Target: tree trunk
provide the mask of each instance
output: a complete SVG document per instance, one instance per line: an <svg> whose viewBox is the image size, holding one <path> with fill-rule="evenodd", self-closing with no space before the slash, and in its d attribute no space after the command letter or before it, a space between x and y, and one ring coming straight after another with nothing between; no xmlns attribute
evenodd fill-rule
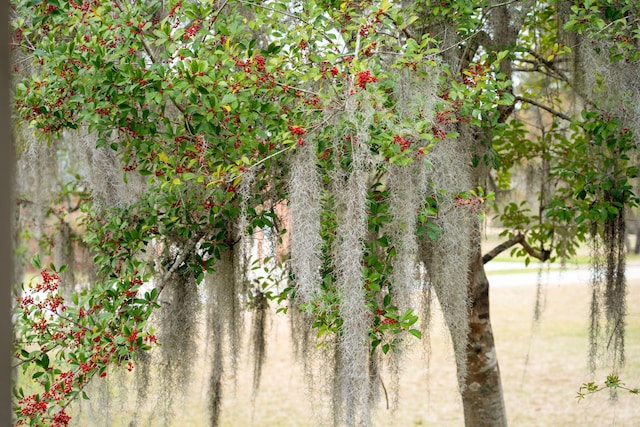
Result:
<svg viewBox="0 0 640 427"><path fill-rule="evenodd" d="M490 319L489 284L485 272L480 248L477 244L476 254L472 258L468 284L471 300L471 306L469 314L469 343L467 349L467 370L466 387L462 393L465 421L465 427L499 427L507 425L506 415L497 356Z"/></svg>
<svg viewBox="0 0 640 427"><path fill-rule="evenodd" d="M635 222L635 236L636 240L635 241L634 254L640 254L640 217L639 219L636 215Z"/></svg>

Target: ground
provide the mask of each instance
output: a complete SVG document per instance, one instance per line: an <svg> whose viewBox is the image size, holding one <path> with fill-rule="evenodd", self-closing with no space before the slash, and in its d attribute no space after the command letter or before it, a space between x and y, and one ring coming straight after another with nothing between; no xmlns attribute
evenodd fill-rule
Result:
<svg viewBox="0 0 640 427"><path fill-rule="evenodd" d="M529 266L530 273L503 273L494 265L490 272L492 317L503 383L508 419L511 426L605 426L628 427L640 425L640 396L621 394L617 402L611 402L605 391L578 401L575 396L581 384L592 380L587 368L589 288L585 280L586 275L571 273L577 266L568 266L562 280L555 271L541 279L544 307L540 321L534 325L533 316L538 277L534 266ZM226 395L221 422L222 427L291 427L314 426L311 402L317 402L307 396L301 367L293 359L286 315L272 313L270 318L268 355L261 388L253 405L251 401L251 363L244 353L236 378L229 374L225 377ZM453 357L449 339L442 326L440 315L436 313L432 333L430 363L426 363L418 349L408 353L401 379L400 408L395 413L385 409L382 402L374 417L374 426L463 426L462 406L456 386ZM93 401L77 418L77 426L129 426L130 417L145 416L132 410L133 396L119 389L112 389L109 403L113 410L106 414L104 402ZM629 386L640 387L640 276L632 276L630 282L626 369L620 375ZM207 426L204 403L206 390L203 372L199 367L195 370L194 381L177 412L175 426ZM593 380L603 382L608 372L601 370ZM141 425L165 426L161 421Z"/></svg>

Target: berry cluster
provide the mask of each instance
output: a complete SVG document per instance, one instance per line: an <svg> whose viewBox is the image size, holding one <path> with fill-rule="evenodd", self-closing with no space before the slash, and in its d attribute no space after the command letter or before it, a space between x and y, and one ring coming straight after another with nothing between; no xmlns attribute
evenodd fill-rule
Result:
<svg viewBox="0 0 640 427"><path fill-rule="evenodd" d="M405 151L406 150L410 147L411 143L409 140L404 138L399 135L395 135L393 138L394 143L398 144L400 147L401 151Z"/></svg>
<svg viewBox="0 0 640 427"><path fill-rule="evenodd" d="M355 85L361 88L362 89L366 89L367 84L372 83L378 82L378 78L374 76L370 70L366 70L356 74L356 76Z"/></svg>
<svg viewBox="0 0 640 427"><path fill-rule="evenodd" d="M486 201L486 197L474 197L476 196L468 197L464 197L460 195L456 195L454 202L454 206L457 208L466 208L473 212L478 212L482 210L483 205Z"/></svg>

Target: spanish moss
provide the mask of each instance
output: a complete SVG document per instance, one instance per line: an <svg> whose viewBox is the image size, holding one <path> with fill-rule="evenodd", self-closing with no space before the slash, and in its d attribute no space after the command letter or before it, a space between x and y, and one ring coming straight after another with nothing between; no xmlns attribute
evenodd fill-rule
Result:
<svg viewBox="0 0 640 427"><path fill-rule="evenodd" d="M603 359L609 365L614 373L618 372L625 362L624 337L626 322L626 296L627 292L625 274L626 255L625 238L626 229L625 224L624 211L620 210L619 214L605 221L602 230L602 237L594 235L592 240L591 251L592 260L591 267L591 289L592 295L590 311L589 348L589 366L593 374L599 364L598 360Z"/></svg>
<svg viewBox="0 0 640 427"><path fill-rule="evenodd" d="M292 160L291 173L289 183L289 210L291 217L291 241L290 260L292 272L296 280L296 296L300 302L309 302L319 290L320 279L319 272L321 261L320 248L322 244L320 233L321 220L320 215L322 189L317 164L315 144L308 140L303 147L299 147Z"/></svg>
<svg viewBox="0 0 640 427"><path fill-rule="evenodd" d="M190 277L178 274L172 282L165 287L162 295L159 322L159 339L161 343L160 352L161 359L158 363L162 367L161 386L165 393L161 400L162 404L161 410L167 423L173 418L176 403L181 405L187 393L193 367L193 359L198 357L197 335L198 327L198 314L201 306L195 281ZM176 397L180 399L177 403L173 401Z"/></svg>
<svg viewBox="0 0 640 427"><path fill-rule="evenodd" d="M449 140L436 145L427 157L433 166L433 172L430 176L434 190L438 198L438 215L434 222L442 231L437 241L423 244L423 254L428 276L440 304L444 318L452 339L458 374L459 387L464 389L466 374L466 351L469 330L468 315L470 302L467 288L469 279L468 270L472 254L473 237L476 233L477 213L456 203L456 195L470 188L471 169L460 168L459 165L470 165L470 154L465 148L465 140Z"/></svg>

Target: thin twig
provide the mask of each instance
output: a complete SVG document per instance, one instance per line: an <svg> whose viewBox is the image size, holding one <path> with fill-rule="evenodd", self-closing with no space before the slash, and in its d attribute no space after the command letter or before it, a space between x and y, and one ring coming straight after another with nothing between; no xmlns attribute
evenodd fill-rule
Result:
<svg viewBox="0 0 640 427"><path fill-rule="evenodd" d="M384 392L386 404L386 409L389 410L389 400L387 390L383 380L381 376L379 375L380 382Z"/></svg>
<svg viewBox="0 0 640 427"><path fill-rule="evenodd" d="M318 95L317 93L312 91L293 86L283 83L277 82L273 82L277 85L283 87L287 87L294 90L316 96Z"/></svg>
<svg viewBox="0 0 640 427"><path fill-rule="evenodd" d="M293 144L289 146L284 148L261 159L247 168L245 172L253 169L270 159L283 153L293 148L295 145L294 146ZM233 176L223 182L231 182L235 180L239 177L243 175L242 174L238 174Z"/></svg>
<svg viewBox="0 0 640 427"><path fill-rule="evenodd" d="M299 21L317 30L330 45L334 45L335 42L323 31L319 30L317 26L312 24L307 20L295 14L286 11L280 10L275 9L265 5L243 0L237 0L239 3L255 7L258 7L275 13L280 14Z"/></svg>
<svg viewBox="0 0 640 427"><path fill-rule="evenodd" d="M547 70L555 74L548 73L550 74L544 73L544 74L550 77L556 78L562 81L572 89L576 94L582 98L584 102L594 108L598 109L596 105L580 88L576 87L570 78L566 76L564 72L556 67L555 64L556 61L548 61L544 58L538 53L531 49L527 51L535 58L539 60L539 63L545 66Z"/></svg>

